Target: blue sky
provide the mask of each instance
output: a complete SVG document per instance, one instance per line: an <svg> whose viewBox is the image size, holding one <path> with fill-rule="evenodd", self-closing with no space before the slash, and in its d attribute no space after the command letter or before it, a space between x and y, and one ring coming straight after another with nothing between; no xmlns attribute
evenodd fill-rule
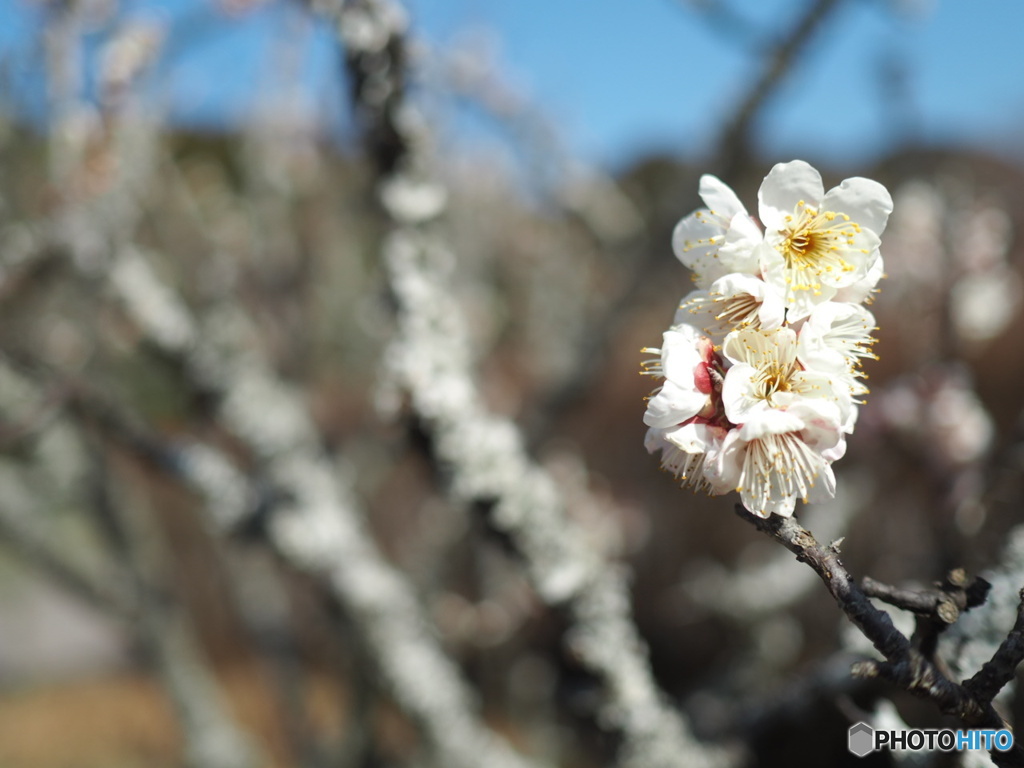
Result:
<svg viewBox="0 0 1024 768"><path fill-rule="evenodd" d="M410 0L414 29L433 44L444 46L473 30L488 29L496 40L508 79L534 99L561 129L567 145L586 159L614 167L653 149L698 158L707 151L720 126L763 64L739 39L710 26L685 0ZM849 0L830 20L765 113L756 134L767 161L798 154L812 161L866 162L903 140L992 147L1022 156L1020 134L1024 125L1024 36L1024 4L1015 0ZM120 3L122 17L158 19L171 30L167 55L149 83L157 103L180 119L208 123L245 119L260 96L272 91L280 55L290 40L300 46L299 66L306 107L335 115L345 113L335 49L327 28L306 23L297 5L272 0L245 14L230 16L205 0L133 0ZM43 104L40 31L46 11L38 0L4 0L0 5L0 52L23 107L39 110ZM806 0L732 1L765 39L781 33L806 4ZM86 59L101 45L110 29L97 22L86 36Z"/></svg>

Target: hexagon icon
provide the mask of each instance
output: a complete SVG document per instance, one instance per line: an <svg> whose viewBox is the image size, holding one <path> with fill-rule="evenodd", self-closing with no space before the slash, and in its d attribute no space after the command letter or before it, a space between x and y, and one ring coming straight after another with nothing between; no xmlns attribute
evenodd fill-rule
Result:
<svg viewBox="0 0 1024 768"><path fill-rule="evenodd" d="M874 749L873 728L864 722L858 722L849 728L848 733L848 750L853 754L859 757L863 757L875 750Z"/></svg>

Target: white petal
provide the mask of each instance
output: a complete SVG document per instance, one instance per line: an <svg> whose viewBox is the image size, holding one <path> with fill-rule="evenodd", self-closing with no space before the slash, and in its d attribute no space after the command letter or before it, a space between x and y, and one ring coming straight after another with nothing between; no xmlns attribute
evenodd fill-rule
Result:
<svg viewBox="0 0 1024 768"><path fill-rule="evenodd" d="M805 368L835 374L845 373L850 365L846 357L840 352L829 347L826 342L821 331L812 327L810 321L814 316L814 310L800 329L798 345L798 359Z"/></svg>
<svg viewBox="0 0 1024 768"><path fill-rule="evenodd" d="M808 494L806 501L812 503L826 501L835 498L836 482L834 473L830 464L825 464L816 479Z"/></svg>
<svg viewBox="0 0 1024 768"><path fill-rule="evenodd" d="M758 314L762 329L769 330L780 328L785 321L785 309L783 295L772 285L765 283L765 290Z"/></svg>
<svg viewBox="0 0 1024 768"><path fill-rule="evenodd" d="M856 404L854 404L848 417L842 425L842 429L845 434L852 434L858 419L859 410ZM834 458L827 456L831 460L837 460L842 457L845 453L846 448L845 443L845 435L843 439L842 452ZM854 394L864 394L868 391L865 389Z"/></svg>
<svg viewBox="0 0 1024 768"><path fill-rule="evenodd" d="M771 499L764 505L764 509L755 514L766 518L772 514L778 515L782 517L790 517L794 514L796 499L796 495L791 495L775 499Z"/></svg>
<svg viewBox="0 0 1024 768"><path fill-rule="evenodd" d="M674 253L681 263L693 271L699 287L706 288L715 277L705 277L705 273L714 268L720 247L725 243L726 226L713 217L705 210L699 210L682 219L676 226L673 232L672 242Z"/></svg>
<svg viewBox="0 0 1024 768"><path fill-rule="evenodd" d="M845 434L842 434L838 443L834 447L827 449L821 451L823 457L829 462L837 461L845 456L847 445Z"/></svg>
<svg viewBox="0 0 1024 768"><path fill-rule="evenodd" d="M810 205L817 205L824 195L823 183L819 172L804 161L795 160L788 163L776 164L764 179L758 193L760 219L767 229L782 230L785 226L785 217L792 214L801 200Z"/></svg>
<svg viewBox="0 0 1024 768"><path fill-rule="evenodd" d="M759 260L759 265L763 278L780 296L785 297L789 291L786 279L786 265L785 258L779 250L770 243L766 236L766 240L758 250Z"/></svg>
<svg viewBox="0 0 1024 768"><path fill-rule="evenodd" d="M710 452L705 465L705 473L710 482L723 489L723 492L734 489L737 485L741 474L743 456L747 443L740 439L739 429L733 429L728 431L717 450Z"/></svg>
<svg viewBox="0 0 1024 768"><path fill-rule="evenodd" d="M696 347L700 334L691 326L683 324L663 333L662 354L662 368L665 378L684 388L692 388L694 384L694 368L703 361Z"/></svg>
<svg viewBox="0 0 1024 768"><path fill-rule="evenodd" d="M770 408L769 403L754 396L758 369L751 365L744 363L736 363L726 372L722 389L722 401L727 418L734 424L742 424L753 418L755 414Z"/></svg>
<svg viewBox="0 0 1024 768"><path fill-rule="evenodd" d="M743 505L748 511L757 516L766 519L771 516L772 512L770 509L766 509L762 507L761 500L754 495L749 489L745 487L741 491L741 500ZM795 507L795 496L791 500Z"/></svg>
<svg viewBox="0 0 1024 768"><path fill-rule="evenodd" d="M823 284L816 295L813 291L793 291L788 298L786 307L787 317L787 322L794 323L807 317L817 305L831 300L835 295L838 289L832 286Z"/></svg>
<svg viewBox="0 0 1024 768"><path fill-rule="evenodd" d="M703 330L707 328L713 320L713 306L708 290L695 290L686 295L680 302L674 317L673 326L690 325Z"/></svg>
<svg viewBox="0 0 1024 768"><path fill-rule="evenodd" d="M795 404L788 412L791 416L800 420L802 425L799 431L804 442L815 451L822 454L835 449L844 439L840 426L841 422L841 414L834 404L824 400L805 399Z"/></svg>
<svg viewBox="0 0 1024 768"><path fill-rule="evenodd" d="M666 440L681 449L689 453L705 453L715 441L714 429L706 424L691 423L665 430L664 436Z"/></svg>
<svg viewBox="0 0 1024 768"><path fill-rule="evenodd" d="M842 374L848 373L860 360L852 354L871 340L871 332L875 326L874 316L861 305L837 302L825 302L815 307L801 328L798 339L798 359L805 368L831 373Z"/></svg>
<svg viewBox="0 0 1024 768"><path fill-rule="evenodd" d="M747 442L752 441L770 434L785 434L791 432L797 432L804 428L805 424L804 420L794 413L786 411L770 409L755 414L754 418L744 424L739 430L739 438Z"/></svg>
<svg viewBox="0 0 1024 768"><path fill-rule="evenodd" d="M842 251L842 257L847 262L848 268L843 270L836 269L830 270L823 270L818 274L822 283L838 288L853 284L863 279L867 274L877 258L878 249L880 242L878 235L866 228L848 237L852 244L846 246L846 250Z"/></svg>
<svg viewBox="0 0 1024 768"><path fill-rule="evenodd" d="M661 450L668 444L664 436L666 429L651 427L646 432L644 444L647 451L652 454L659 450Z"/></svg>
<svg viewBox="0 0 1024 768"><path fill-rule="evenodd" d="M730 273L715 280L706 291L694 291L684 298L675 317L675 322L687 322L701 328L709 338L720 345L728 333L743 328L771 330L779 328L784 321L784 311L781 298L774 289L754 275L741 273Z"/></svg>
<svg viewBox="0 0 1024 768"><path fill-rule="evenodd" d="M718 263L714 276L716 278L729 273L744 273L754 275L759 273L759 247L764 239L760 230L750 217L744 212L735 215L731 221L723 244L719 251Z"/></svg>
<svg viewBox="0 0 1024 768"><path fill-rule="evenodd" d="M789 365L796 359L797 341L796 333L788 327L772 330L738 330L727 336L723 345L723 353L732 363L746 363L758 367L774 360L781 365Z"/></svg>
<svg viewBox="0 0 1024 768"><path fill-rule="evenodd" d="M750 274L736 273L730 273L716 280L712 285L710 291L728 297L743 293L749 294L760 300L763 296L765 291L765 283L759 278Z"/></svg>
<svg viewBox="0 0 1024 768"><path fill-rule="evenodd" d="M822 401L834 407L838 413L838 421L843 424L849 417L853 404L850 386L845 377L837 375L811 371L804 371L793 374L790 385L795 396L792 402L801 401L812 401L816 403Z"/></svg>
<svg viewBox="0 0 1024 768"><path fill-rule="evenodd" d="M738 432L734 429L728 431L723 428L711 428L712 438L707 448L704 466L704 479L708 484L709 493L716 494L723 494L732 491L735 487L739 472L739 466L735 460L735 452L729 456L725 456L725 447L730 434Z"/></svg>
<svg viewBox="0 0 1024 768"><path fill-rule="evenodd" d="M862 303L871 296L884 274L884 264L880 254L876 249L867 272L864 277L849 285L840 287L834 297L834 301L857 304Z"/></svg>
<svg viewBox="0 0 1024 768"><path fill-rule="evenodd" d="M699 187L699 193L703 201L713 215L731 219L737 214L741 213L749 218L745 207L731 188L713 175L706 174L701 177Z"/></svg>
<svg viewBox="0 0 1024 768"><path fill-rule="evenodd" d="M840 302L829 302L818 307L809 321L823 334L827 333L838 325L853 322L869 331L875 327L875 319L871 312L858 303Z"/></svg>
<svg viewBox="0 0 1024 768"><path fill-rule="evenodd" d="M667 379L660 391L649 399L643 419L646 426L664 428L674 426L697 415L707 402L707 396L693 389L687 389L679 386Z"/></svg>
<svg viewBox="0 0 1024 768"><path fill-rule="evenodd" d="M826 194L820 206L824 209L849 215L853 221L879 235L883 232L893 208L892 196L883 185L875 181L859 177L854 177L845 180Z"/></svg>

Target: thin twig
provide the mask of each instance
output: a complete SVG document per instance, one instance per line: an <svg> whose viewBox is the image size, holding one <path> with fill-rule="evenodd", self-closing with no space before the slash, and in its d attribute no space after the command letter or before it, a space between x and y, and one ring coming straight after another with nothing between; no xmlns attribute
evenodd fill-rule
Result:
<svg viewBox="0 0 1024 768"><path fill-rule="evenodd" d="M921 615L932 616L946 624L951 625L959 618L961 612L980 605L985 601L991 586L986 580L976 577L968 582L960 569L949 574L946 582L933 589L921 590L913 590L894 587L875 580L869 577L864 577L861 582L861 587L868 596L877 598L890 605Z"/></svg>
<svg viewBox="0 0 1024 768"><path fill-rule="evenodd" d="M773 515L765 519L750 513L740 505L735 506L737 515L782 544L817 573L849 620L853 622L883 656L885 661L864 661L854 666L854 674L864 677L881 677L915 695L932 700L944 713L956 715L969 726L1005 729L1009 727L992 705L992 698L1008 680L1007 671L1010 664L1016 665L1024 655L1019 614L1017 624L997 654L988 673L984 674L973 687L952 682L895 627L887 613L875 607L846 569L834 548L823 546L793 518ZM1016 743L1009 752L990 751L993 761L999 766L1024 766L1024 747Z"/></svg>

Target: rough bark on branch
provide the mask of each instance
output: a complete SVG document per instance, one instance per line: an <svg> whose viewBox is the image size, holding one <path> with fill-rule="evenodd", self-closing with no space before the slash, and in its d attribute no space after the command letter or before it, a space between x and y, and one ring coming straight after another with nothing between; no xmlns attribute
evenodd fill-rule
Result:
<svg viewBox="0 0 1024 768"><path fill-rule="evenodd" d="M854 665L854 674L866 677L881 677L909 692L932 701L945 713L957 716L969 727L1002 729L1010 727L993 706L992 699L1011 678L1016 667L1024 657L1023 629L1024 589L1020 596L1022 603L1015 626L990 662L973 678L960 685L948 679L941 669L894 626L889 615L872 604L867 593L857 583L845 568L835 547L822 545L792 517L785 518L773 515L765 519L752 514L740 505L735 506L737 515L782 544L816 572L848 619L854 623L884 657L884 661L865 661ZM1017 743L1007 752L989 751L993 761L1000 766L1024 766L1024 747Z"/></svg>

